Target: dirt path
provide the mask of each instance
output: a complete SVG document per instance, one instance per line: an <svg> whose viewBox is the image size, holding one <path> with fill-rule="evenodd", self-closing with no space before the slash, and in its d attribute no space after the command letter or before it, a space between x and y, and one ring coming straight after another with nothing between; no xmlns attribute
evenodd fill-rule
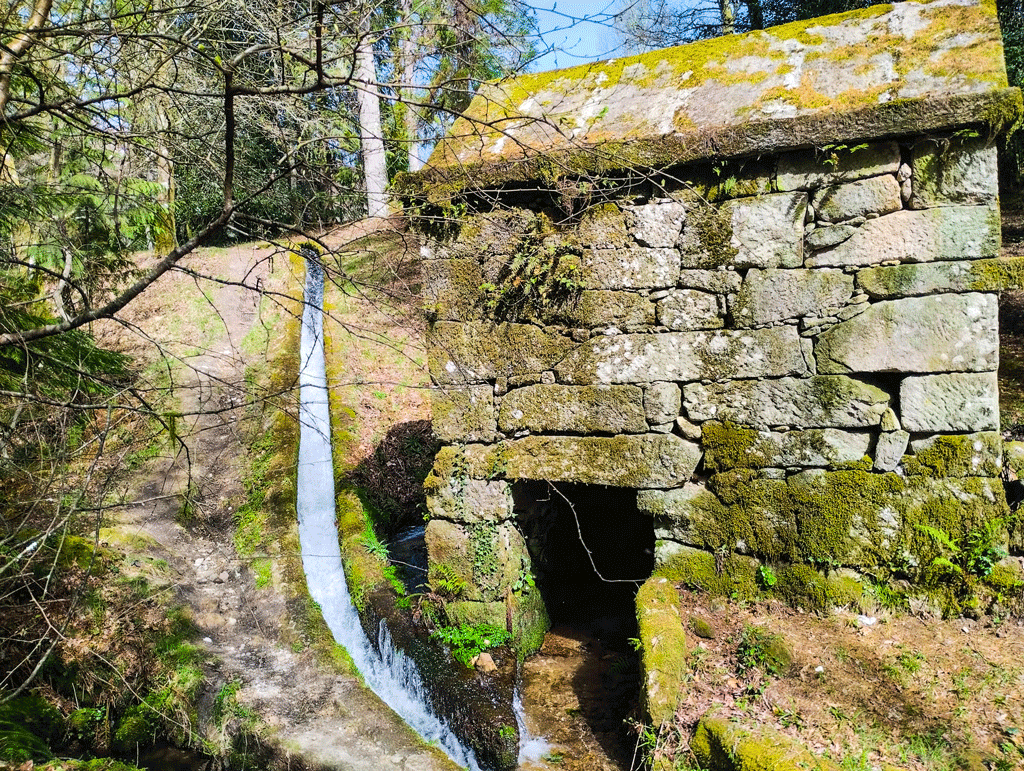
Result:
<svg viewBox="0 0 1024 771"><path fill-rule="evenodd" d="M260 329L277 311L271 297L259 291L279 284L293 295L301 291L301 276L294 275L290 260L265 245L201 250L128 307L124 320L135 326L104 330L163 377L170 371L177 412L199 414L177 421L187 449L154 458L140 469L132 481L127 500L139 501L121 514L116 529L151 543L148 556L166 561L174 578L177 599L192 610L208 658L205 712L210 713L215 696L223 683L238 682L237 702L260 716L268 742L290 757L297 756L308 763L358 771L434 771L454 767L427 747L356 678L323 668L309 652L295 652L282 641L283 625L288 623L285 597L271 587L257 589L248 562L238 559L232 540L232 512L243 499L241 480L245 454L244 433L247 367L266 354L269 341ZM191 526L182 527L183 493L190 491L197 513ZM155 356L154 340L161 345L162 357ZM199 279L188 273L190 269L211 278Z"/></svg>

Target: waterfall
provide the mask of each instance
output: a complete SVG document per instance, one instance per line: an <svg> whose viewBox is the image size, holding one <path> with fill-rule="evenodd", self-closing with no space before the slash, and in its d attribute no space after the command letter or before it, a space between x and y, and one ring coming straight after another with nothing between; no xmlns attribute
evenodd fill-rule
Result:
<svg viewBox="0 0 1024 771"><path fill-rule="evenodd" d="M473 755L428 707L422 680L414 662L392 646L386 625L382 622L376 649L365 634L348 592L335 521L335 498L329 412L322 330L323 270L318 260L307 258L307 279L301 338L300 401L300 436L297 481L297 508L303 564L310 596L319 604L324 618L337 643L347 650L368 687L427 741L441 747L454 762L473 771L480 771Z"/></svg>

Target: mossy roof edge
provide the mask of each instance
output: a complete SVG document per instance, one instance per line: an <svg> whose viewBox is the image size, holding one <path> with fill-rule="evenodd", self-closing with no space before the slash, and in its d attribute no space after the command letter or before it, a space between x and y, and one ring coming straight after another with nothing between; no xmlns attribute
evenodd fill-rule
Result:
<svg viewBox="0 0 1024 771"><path fill-rule="evenodd" d="M1014 129L1024 117L1024 98L1019 88L1008 87L988 92L896 100L861 109L842 112L819 112L809 115L683 132L666 136L623 141L608 141L590 145L582 143L548 152L536 152L514 160L453 166L431 166L412 174L399 174L392 187L393 193L403 199L443 205L464 194L496 190L514 185L548 185L555 180L565 177L627 173L647 173L686 163L770 154L843 143L870 141L979 126L993 136Z"/></svg>

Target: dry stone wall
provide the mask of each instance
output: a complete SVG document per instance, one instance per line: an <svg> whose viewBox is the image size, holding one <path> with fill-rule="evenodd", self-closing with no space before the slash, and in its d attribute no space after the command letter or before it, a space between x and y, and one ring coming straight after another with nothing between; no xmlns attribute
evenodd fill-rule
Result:
<svg viewBox="0 0 1024 771"><path fill-rule="evenodd" d="M531 568L522 537L511 524L514 514L508 479L538 479L636 488L640 508L655 517L660 561L694 548L747 555L770 562L869 568L885 565L920 566L934 550L920 526L938 527L957 537L1003 512L997 378L998 352L997 291L1019 278L1024 264L1000 258L994 147L981 138L953 135L879 142L841 151L806 150L754 162L678 169L673 177L621 185L571 218L543 192L521 205L462 216L447 238L426 238L431 372L436 382L434 431L449 444L429 482L429 540L434 571L453 569L465 587L462 600L488 603L504 619L504 592Z"/></svg>
<svg viewBox="0 0 1024 771"><path fill-rule="evenodd" d="M629 139L614 159L552 144L551 154L586 168L570 175L562 165L544 181L541 161L527 154L522 180L511 186L512 166L494 165L491 189L464 180L447 189L459 192L421 221L435 431L446 443L427 482L430 580L450 596L454 620L510 623L527 650L544 622L544 609L530 590L531 558L516 518L512 486L517 479L628 487L655 525L658 563L693 585L723 589L751 582L759 564L773 565L783 589L822 605L855 600L863 574L924 577L941 550L931 531L961 540L1005 516L998 403L998 291L1021 284L1023 261L1001 259L995 149L985 125L964 121L970 99L1020 101L992 80L970 86L968 101L952 98L965 79L944 74L949 90L930 97L917 86L898 104L873 95L847 118L818 102L780 128L709 128L706 135L737 153L695 152L689 123L679 131L679 162L643 168L621 164L624 147L649 147L618 123L607 129ZM884 7L807 23L807 29L870 59L871 45L857 48L857 36L907 17L938 19L952 6L987 20L991 10L966 0L937 0ZM770 52L776 41L787 52L799 47L783 29L735 39L741 49L754 46L784 84L792 80ZM473 139L462 136L437 152L467 165ZM664 79L677 70L639 59L622 70ZM947 60L963 39L945 31L935 49ZM416 183L429 202L440 198L428 175ZM519 107L556 99L556 88ZM687 46L658 60L671 63L686 54ZM764 149L766 135L779 137L777 150ZM913 82L911 54L900 76ZM907 49L931 63L930 48ZM925 28L916 22L901 33L909 37ZM750 108L766 111L763 96Z"/></svg>

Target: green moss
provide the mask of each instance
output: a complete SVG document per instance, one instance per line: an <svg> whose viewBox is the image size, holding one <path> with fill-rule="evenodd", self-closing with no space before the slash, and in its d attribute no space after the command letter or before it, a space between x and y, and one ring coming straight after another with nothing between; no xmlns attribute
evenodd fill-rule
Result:
<svg viewBox="0 0 1024 771"><path fill-rule="evenodd" d="M716 635L713 627L704 619L695 616L690 618L690 627L694 634L700 638L710 640L715 639Z"/></svg>
<svg viewBox="0 0 1024 771"><path fill-rule="evenodd" d="M812 611L828 611L834 608L856 606L863 593L863 585L854 577L831 574L826 577L809 565L795 564L776 568L777 582L771 593L781 598L794 607L800 606Z"/></svg>
<svg viewBox="0 0 1024 771"><path fill-rule="evenodd" d="M646 706L651 722L658 726L674 717L676 706L681 696L680 689L688 668L688 649L679 612L680 599L674 584L665 578L653 577L646 581L637 593L636 602L642 662L646 692Z"/></svg>
<svg viewBox="0 0 1024 771"><path fill-rule="evenodd" d="M705 591L711 594L745 600L754 599L758 594L756 579L757 564L754 560L730 553L721 559L720 572L716 566L716 556L704 550L685 548L672 555L656 568L654 575L697 590Z"/></svg>
<svg viewBox="0 0 1024 771"><path fill-rule="evenodd" d="M724 471L735 468L759 468L768 465L768 458L754 451L759 439L759 432L752 428L740 426L730 422L709 421L702 424L701 429L702 436L701 443L705 453L705 464L717 471Z"/></svg>
<svg viewBox="0 0 1024 771"><path fill-rule="evenodd" d="M988 576L983 579L985 584L994 591L1005 595L1009 595L1020 590L1024 585L1024 574L1017 562L1010 563L999 563L994 566Z"/></svg>
<svg viewBox="0 0 1024 771"><path fill-rule="evenodd" d="M828 759L817 757L800 744L783 735L762 727L755 731L733 723L709 713L700 719L690 743L690 750L701 767L724 771L839 771L840 767Z"/></svg>
<svg viewBox="0 0 1024 771"><path fill-rule="evenodd" d="M687 250L695 249L697 253L697 267L711 269L732 263L738 254L738 249L732 242L732 216L730 208L707 204L703 204L687 213Z"/></svg>
<svg viewBox="0 0 1024 771"><path fill-rule="evenodd" d="M1000 475L1001 469L997 461L1001 454L1001 437L996 432L984 432L970 435L949 435L937 437L930 446L904 459L904 465L908 473L939 477L960 477L976 475L994 477Z"/></svg>

